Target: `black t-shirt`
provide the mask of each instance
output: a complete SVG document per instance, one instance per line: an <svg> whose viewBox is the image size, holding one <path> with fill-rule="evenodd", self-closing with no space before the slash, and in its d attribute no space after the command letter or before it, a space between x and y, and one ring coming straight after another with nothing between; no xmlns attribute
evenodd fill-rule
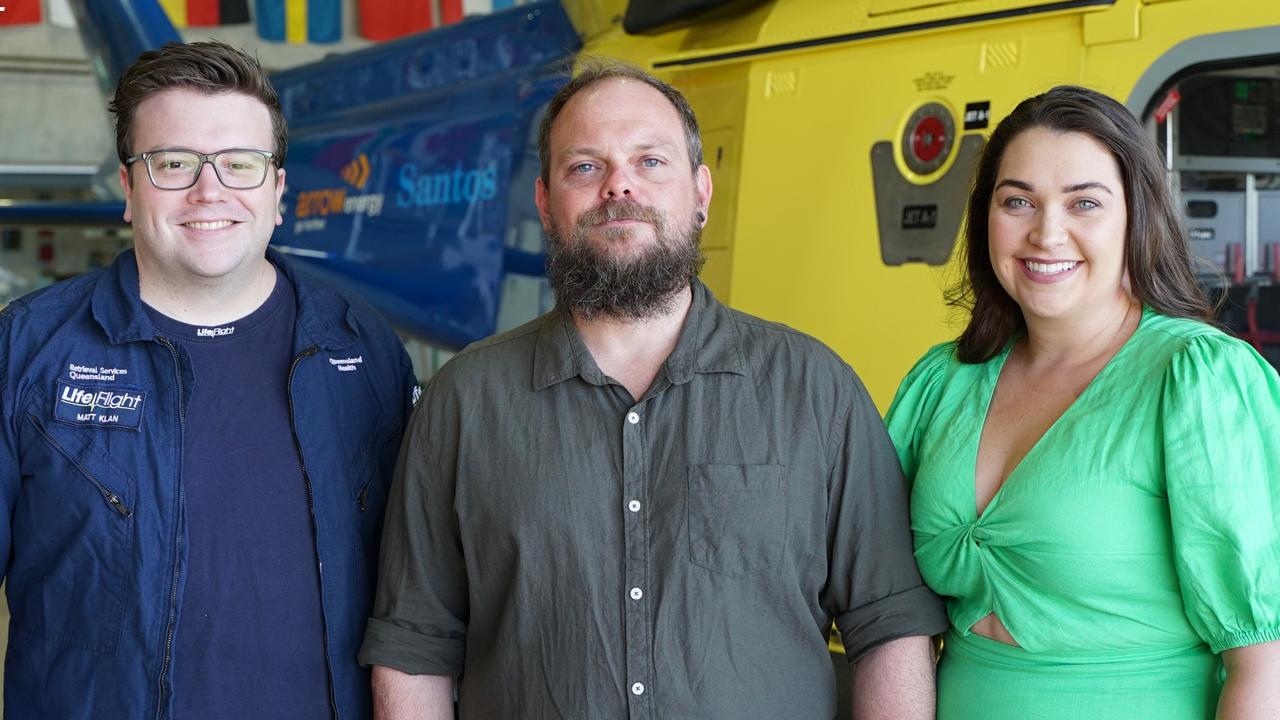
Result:
<svg viewBox="0 0 1280 720"><path fill-rule="evenodd" d="M326 717L330 714L319 580L308 494L290 425L287 385L296 312L293 287L280 272L270 298L250 315L217 328L186 325L146 308L154 324L187 351L194 375L184 428L182 479L185 515L182 539L187 560L181 569L179 611L170 664L176 719Z"/></svg>

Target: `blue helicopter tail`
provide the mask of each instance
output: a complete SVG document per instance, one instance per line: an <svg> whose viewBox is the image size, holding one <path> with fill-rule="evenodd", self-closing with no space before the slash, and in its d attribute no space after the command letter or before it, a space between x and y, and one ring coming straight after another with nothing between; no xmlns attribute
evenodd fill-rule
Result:
<svg viewBox="0 0 1280 720"><path fill-rule="evenodd" d="M183 42L182 38L156 0L69 0L89 59L103 91L108 97L113 93L120 75L145 51L159 47L168 42Z"/></svg>

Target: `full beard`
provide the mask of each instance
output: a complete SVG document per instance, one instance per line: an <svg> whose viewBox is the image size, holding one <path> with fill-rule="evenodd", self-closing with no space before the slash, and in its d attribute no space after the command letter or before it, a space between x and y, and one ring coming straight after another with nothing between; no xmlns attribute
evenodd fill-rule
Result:
<svg viewBox="0 0 1280 720"><path fill-rule="evenodd" d="M623 320L638 321L662 316L674 310L679 292L696 278L706 260L700 250L701 224L692 217L684 232L673 231L659 211L630 200L608 202L581 215L568 237L554 225L547 228L547 275L559 308L571 311L586 320L604 316ZM631 257L619 257L594 247L587 236L600 223L619 219L641 220L654 226L657 242ZM631 227L604 229L604 242L622 242L634 231Z"/></svg>

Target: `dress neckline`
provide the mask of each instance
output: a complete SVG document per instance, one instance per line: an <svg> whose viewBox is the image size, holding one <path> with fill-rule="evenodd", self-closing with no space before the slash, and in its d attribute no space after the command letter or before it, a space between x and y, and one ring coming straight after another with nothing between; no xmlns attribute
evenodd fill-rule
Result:
<svg viewBox="0 0 1280 720"><path fill-rule="evenodd" d="M1014 346L1021 336L1015 337L1008 342L999 354L985 363L982 381L986 385L978 395L981 403L977 410L980 421L977 433L972 440L968 455L970 501L968 507L975 524L981 524L990 516L1009 486L1017 479L1022 468L1038 453L1045 442L1084 402L1094 394L1100 379L1107 375L1133 344L1134 340L1155 313L1149 306L1142 305L1140 320L1133 332L1115 353L1094 376L1082 391L1040 436L1004 479L980 514L977 510L977 458L999 377Z"/></svg>

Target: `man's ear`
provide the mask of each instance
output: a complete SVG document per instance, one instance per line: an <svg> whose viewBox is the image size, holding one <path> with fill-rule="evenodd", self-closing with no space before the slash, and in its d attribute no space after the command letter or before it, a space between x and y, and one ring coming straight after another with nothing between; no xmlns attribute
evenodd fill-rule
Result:
<svg viewBox="0 0 1280 720"><path fill-rule="evenodd" d="M535 201L544 229L550 228L549 191L541 176L535 181Z"/></svg>
<svg viewBox="0 0 1280 720"><path fill-rule="evenodd" d="M704 164L699 166L695 173L695 178L696 194L698 202L698 211L704 219L701 221L705 223L705 219L709 211L709 207L713 193L713 184L710 169Z"/></svg>
<svg viewBox="0 0 1280 720"><path fill-rule="evenodd" d="M131 223L132 219L131 205L132 189L133 191L130 172L128 166L121 164L119 171L119 180L124 193L126 206L123 216L123 220L127 223Z"/></svg>

